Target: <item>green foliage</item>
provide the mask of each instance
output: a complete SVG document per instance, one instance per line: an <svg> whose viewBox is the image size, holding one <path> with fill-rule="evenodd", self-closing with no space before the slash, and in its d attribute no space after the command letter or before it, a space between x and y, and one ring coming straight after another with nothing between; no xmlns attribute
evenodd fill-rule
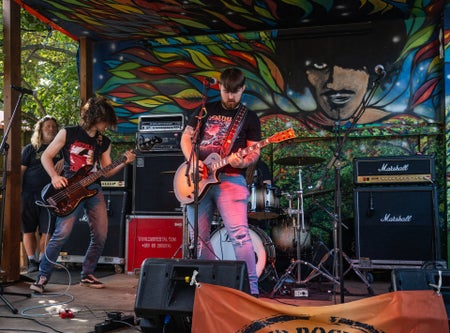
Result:
<svg viewBox="0 0 450 333"><path fill-rule="evenodd" d="M21 14L21 53L22 81L19 85L37 92L36 97L25 95L21 103L23 128L31 128L38 119L48 114L55 116L59 121L61 126L77 123L80 103L78 74L77 69L77 57L78 43L60 32L52 29L22 9ZM0 70L3 77L3 63L4 57L2 48L0 62ZM0 98L3 102L3 81L0 81ZM3 32L0 38L3 46Z"/></svg>

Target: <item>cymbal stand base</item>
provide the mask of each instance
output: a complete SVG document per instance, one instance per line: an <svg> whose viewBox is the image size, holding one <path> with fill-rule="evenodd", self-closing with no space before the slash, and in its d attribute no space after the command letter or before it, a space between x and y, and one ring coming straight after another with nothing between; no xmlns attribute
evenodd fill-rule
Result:
<svg viewBox="0 0 450 333"><path fill-rule="evenodd" d="M290 265L286 270L286 271L280 278L274 287L270 295L270 298L274 298L275 295L279 290L286 282L290 276L294 280L296 284L300 286L304 285L312 279L317 276L322 276L326 278L330 281L336 284L340 285L339 281L330 274L329 272L321 270L320 268L315 266L309 262L302 260L294 260ZM304 265L312 269L309 275L302 281L300 276L295 277L292 273L297 266L298 265Z"/></svg>
<svg viewBox="0 0 450 333"><path fill-rule="evenodd" d="M368 292L369 295L372 296L374 295L374 292L366 276L360 271L358 267L354 265L353 261L350 259L346 253L342 251L342 255L344 260L346 261L349 266L344 272L343 275L344 276L349 272L352 270L359 277L362 282L366 285ZM335 252L336 252L340 251L337 249L333 249L329 251L322 257L322 258L317 266L320 270L328 272L328 270L324 267L324 263L328 260L329 257L334 256ZM307 280L309 277L308 275Z"/></svg>

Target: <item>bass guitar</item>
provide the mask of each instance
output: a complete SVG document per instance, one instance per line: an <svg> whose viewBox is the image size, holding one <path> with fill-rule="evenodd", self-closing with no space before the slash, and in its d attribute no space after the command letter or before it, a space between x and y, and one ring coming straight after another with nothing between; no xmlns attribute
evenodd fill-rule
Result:
<svg viewBox="0 0 450 333"><path fill-rule="evenodd" d="M60 189L55 189L50 182L41 190L41 196L45 206L49 209L52 214L62 217L71 214L78 206L82 200L89 198L97 194L98 190L96 189L88 189L87 187L103 176L104 176L110 171L126 161L126 156L122 156L118 160L114 161L109 165L93 173L89 173L93 166L91 165L87 165L79 169L73 176L68 179L68 186ZM155 138L152 142L146 142L146 145L154 145L163 141L159 138ZM138 151L134 150L134 154Z"/></svg>
<svg viewBox="0 0 450 333"><path fill-rule="evenodd" d="M178 167L173 180L174 193L179 202L183 204L190 204L194 202L194 176L193 171L187 172L189 170L194 170L193 165L189 166L188 162L185 162ZM202 162L205 166L204 171L199 175L198 194L199 199L205 194L209 186L220 182L216 174L218 170L222 168L228 164L228 157L220 158L220 155L216 153L212 153ZM292 128L279 132L265 139L237 152L237 154L243 157L256 149L259 149L271 143L278 143L296 137L295 131Z"/></svg>

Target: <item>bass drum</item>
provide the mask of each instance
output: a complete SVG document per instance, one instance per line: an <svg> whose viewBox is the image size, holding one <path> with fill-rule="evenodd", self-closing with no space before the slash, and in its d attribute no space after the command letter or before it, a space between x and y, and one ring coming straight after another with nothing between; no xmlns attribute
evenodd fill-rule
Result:
<svg viewBox="0 0 450 333"><path fill-rule="evenodd" d="M295 236L296 230L294 226L294 223L291 218L285 216L280 218L277 222L272 228L271 234L276 248L282 252L291 252L296 250L295 243ZM305 220L305 230L300 230L300 248L303 249L309 248L311 245L311 241L310 226Z"/></svg>
<svg viewBox="0 0 450 333"><path fill-rule="evenodd" d="M270 238L263 230L257 227L250 225L249 227L250 231L250 235L254 247L256 262L256 268L258 277L261 278L261 276L265 270L266 265L275 263L276 255L275 247ZM216 257L221 260L236 260L234 250L225 227L223 227L214 231L211 236L211 241Z"/></svg>

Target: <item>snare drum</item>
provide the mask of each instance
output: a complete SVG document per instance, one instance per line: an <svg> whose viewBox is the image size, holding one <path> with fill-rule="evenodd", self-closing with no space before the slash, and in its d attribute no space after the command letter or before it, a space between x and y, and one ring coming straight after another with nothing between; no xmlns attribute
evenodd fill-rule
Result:
<svg viewBox="0 0 450 333"><path fill-rule="evenodd" d="M276 258L276 251L271 239L262 229L254 226L249 226L250 236L251 237L255 253L257 276L260 277L267 265L274 262ZM214 231L211 236L211 242L216 256L221 260L236 260L234 249L225 227Z"/></svg>
<svg viewBox="0 0 450 333"><path fill-rule="evenodd" d="M250 187L250 195L248 203L248 218L259 220L274 219L278 217L280 212L279 205L280 192L278 187L266 184L262 186L257 186L253 183Z"/></svg>

